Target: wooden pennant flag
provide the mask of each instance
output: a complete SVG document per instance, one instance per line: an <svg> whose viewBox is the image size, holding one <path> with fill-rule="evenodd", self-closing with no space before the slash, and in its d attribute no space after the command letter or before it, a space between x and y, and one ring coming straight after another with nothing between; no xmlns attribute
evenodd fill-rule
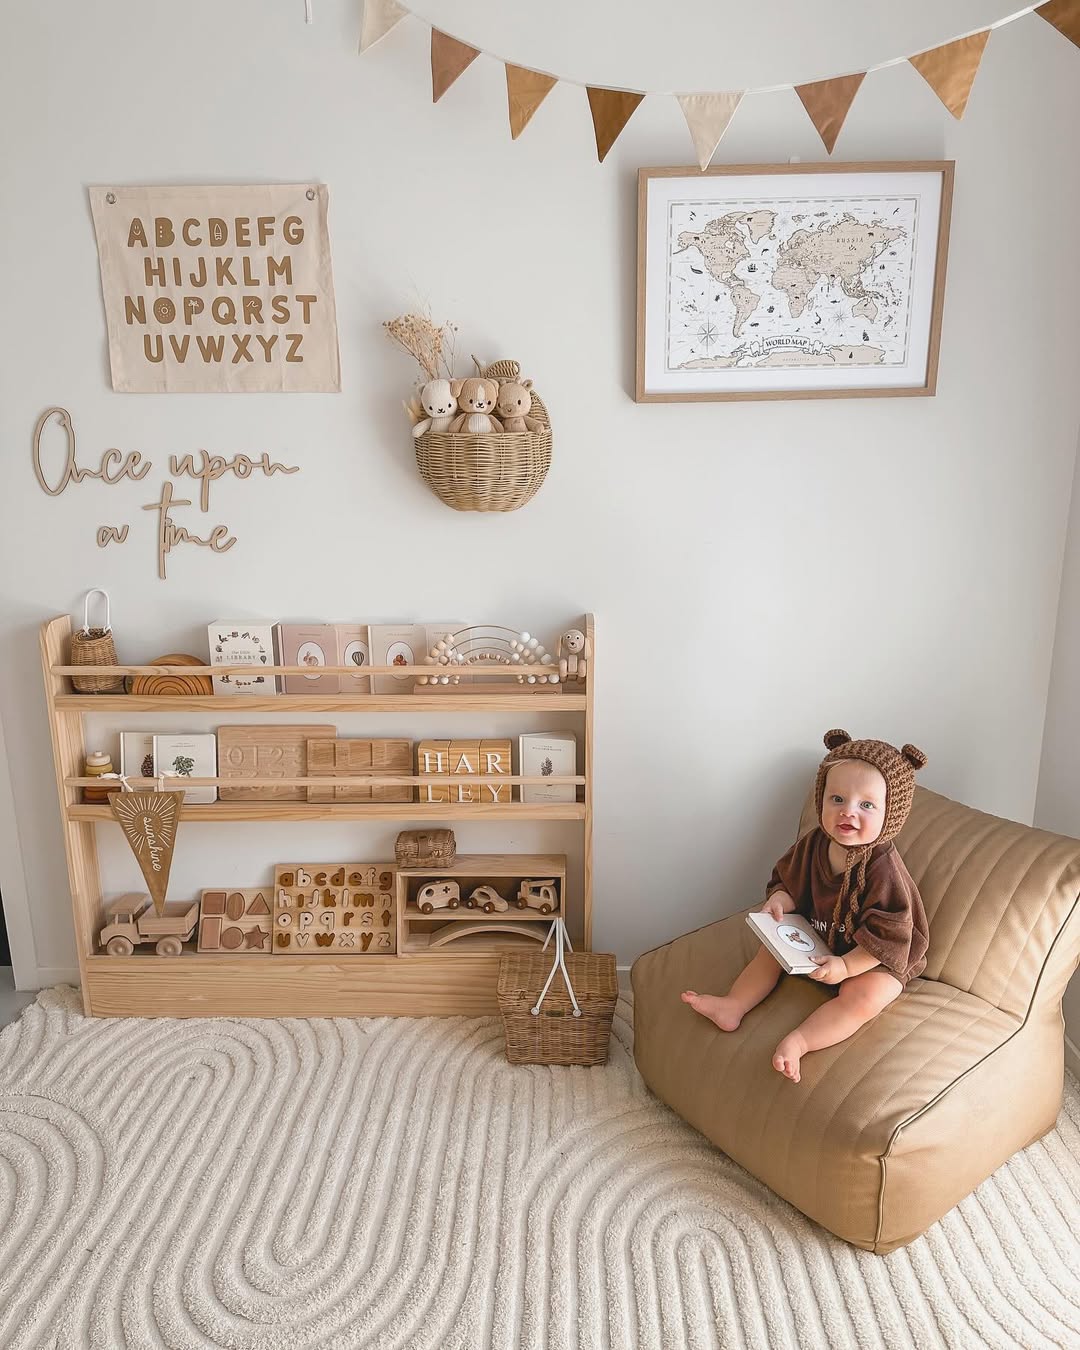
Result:
<svg viewBox="0 0 1080 1350"><path fill-rule="evenodd" d="M827 151L831 154L853 100L865 77L866 72L799 85L794 88L820 135Z"/></svg>
<svg viewBox="0 0 1080 1350"><path fill-rule="evenodd" d="M678 101L684 114L698 157L700 168L704 171L708 166L743 96L742 92L677 95Z"/></svg>
<svg viewBox="0 0 1080 1350"><path fill-rule="evenodd" d="M382 39L407 13L396 0L365 0L359 49L362 53Z"/></svg>
<svg viewBox="0 0 1080 1350"><path fill-rule="evenodd" d="M628 121L644 97L642 94L625 91L588 87L587 91L593 122L599 162L603 161Z"/></svg>
<svg viewBox="0 0 1080 1350"><path fill-rule="evenodd" d="M516 140L544 99L557 82L557 78L507 63L505 67L507 86L509 116L512 139Z"/></svg>
<svg viewBox="0 0 1080 1350"><path fill-rule="evenodd" d="M1080 47L1080 0L1049 0L1049 2L1038 7L1035 12L1056 28L1073 43Z"/></svg>
<svg viewBox="0 0 1080 1350"><path fill-rule="evenodd" d="M109 804L138 862L149 889L157 914L163 913L181 806L184 795L183 791L173 792L118 792L109 794Z"/></svg>
<svg viewBox="0 0 1080 1350"><path fill-rule="evenodd" d="M958 119L963 116L974 80L990 33L988 29L909 58L910 63L924 78L954 117Z"/></svg>
<svg viewBox="0 0 1080 1350"><path fill-rule="evenodd" d="M437 102L479 54L478 50L432 28L431 34L431 59L433 102Z"/></svg>

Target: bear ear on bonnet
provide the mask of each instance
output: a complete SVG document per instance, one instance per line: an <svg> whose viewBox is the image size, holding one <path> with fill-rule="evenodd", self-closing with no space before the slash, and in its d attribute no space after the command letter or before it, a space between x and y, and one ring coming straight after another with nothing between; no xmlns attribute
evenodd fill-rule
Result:
<svg viewBox="0 0 1080 1350"><path fill-rule="evenodd" d="M832 750L837 748L842 745L851 741L851 736L845 731L841 729L834 729L827 732L823 739L825 745L827 749Z"/></svg>
<svg viewBox="0 0 1080 1350"><path fill-rule="evenodd" d="M911 765L914 770L918 770L924 767L927 762L927 758L926 754L916 747L908 743L902 747L901 753L905 760Z"/></svg>

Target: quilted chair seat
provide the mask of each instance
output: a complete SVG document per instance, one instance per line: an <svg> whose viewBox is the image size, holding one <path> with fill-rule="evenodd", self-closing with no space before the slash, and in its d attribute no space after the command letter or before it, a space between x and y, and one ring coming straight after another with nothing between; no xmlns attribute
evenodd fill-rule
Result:
<svg viewBox="0 0 1080 1350"><path fill-rule="evenodd" d="M734 1033L723 1033L679 1000L683 988L723 993L759 946L740 912L641 956L633 966L636 1061L650 1089L717 1146L805 1214L853 1245L883 1254L911 1242L1012 1155L1054 1127L1062 1100L1064 1048L1061 995L1080 957L1080 842L987 815L920 788L897 846L921 892L931 928L927 970L892 1005L845 1042L803 1057L800 1084L791 1083L770 1067L775 1044L834 992L802 978L786 976ZM804 813L803 829L815 823L812 813Z"/></svg>

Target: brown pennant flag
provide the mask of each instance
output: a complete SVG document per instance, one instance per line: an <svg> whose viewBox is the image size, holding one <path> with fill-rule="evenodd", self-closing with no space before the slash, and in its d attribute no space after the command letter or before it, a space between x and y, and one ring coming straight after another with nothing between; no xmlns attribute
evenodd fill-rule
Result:
<svg viewBox="0 0 1080 1350"><path fill-rule="evenodd" d="M1076 45L1080 47L1080 0L1049 0L1049 2L1038 7L1035 12L1056 28Z"/></svg>
<svg viewBox="0 0 1080 1350"><path fill-rule="evenodd" d="M171 792L122 792L109 794L109 803L138 862L151 894L156 912L160 914L164 911L165 896L172 862L183 791Z"/></svg>
<svg viewBox="0 0 1080 1350"><path fill-rule="evenodd" d="M505 67L507 84L508 106L512 139L517 139L544 99L557 82L555 77L507 63Z"/></svg>
<svg viewBox="0 0 1080 1350"><path fill-rule="evenodd" d="M642 94L610 89L587 87L587 93L591 110L599 162L603 161L630 118L644 97Z"/></svg>
<svg viewBox="0 0 1080 1350"><path fill-rule="evenodd" d="M837 139L853 100L865 77L866 72L799 85L794 88L820 135L827 151L831 155Z"/></svg>
<svg viewBox="0 0 1080 1350"><path fill-rule="evenodd" d="M479 54L478 50L432 28L431 34L431 61L433 102L437 102Z"/></svg>
<svg viewBox="0 0 1080 1350"><path fill-rule="evenodd" d="M954 117L960 119L964 114L972 86L991 30L988 29L908 58L910 62L924 78Z"/></svg>

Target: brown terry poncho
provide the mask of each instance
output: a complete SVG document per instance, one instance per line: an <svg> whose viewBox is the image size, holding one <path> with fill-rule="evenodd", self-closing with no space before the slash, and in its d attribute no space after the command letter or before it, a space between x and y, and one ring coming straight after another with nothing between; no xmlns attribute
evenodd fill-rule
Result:
<svg viewBox="0 0 1080 1350"><path fill-rule="evenodd" d="M767 896L781 888L795 900L797 909L829 943L834 954L843 956L858 944L904 984L921 974L926 964L928 925L920 894L892 842L873 845L866 870L866 884L852 932L848 931L846 919L836 930L830 943L829 932L844 873L833 873L828 858L829 838L819 826L802 837L776 864L766 889Z"/></svg>

